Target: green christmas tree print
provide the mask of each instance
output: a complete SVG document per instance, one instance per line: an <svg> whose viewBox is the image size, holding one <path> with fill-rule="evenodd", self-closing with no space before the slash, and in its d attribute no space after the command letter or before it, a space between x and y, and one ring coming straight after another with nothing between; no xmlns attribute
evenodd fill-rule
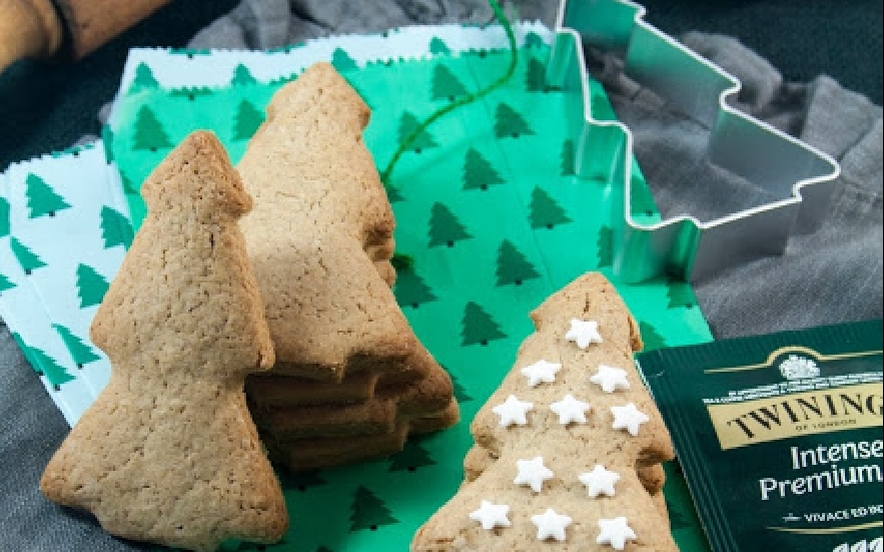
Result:
<svg viewBox="0 0 884 552"><path fill-rule="evenodd" d="M540 275L535 268L515 246L511 241L504 239L499 246L496 263L497 286L501 286L511 284L520 285L526 280L539 277Z"/></svg>
<svg viewBox="0 0 884 552"><path fill-rule="evenodd" d="M239 104L235 116L233 138L235 140L245 140L250 139L265 120L264 113L247 100L243 99Z"/></svg>
<svg viewBox="0 0 884 552"><path fill-rule="evenodd" d="M34 253L26 246L16 238L12 237L10 240L10 248L24 271L26 275L30 275L33 271L46 265L39 256Z"/></svg>
<svg viewBox="0 0 884 552"><path fill-rule="evenodd" d="M424 303L435 301L438 298L433 294L431 289L419 275L412 269L407 268L405 269L397 269L397 276L393 291L399 305L417 308Z"/></svg>
<svg viewBox="0 0 884 552"><path fill-rule="evenodd" d="M404 200L405 198L401 193L398 188L391 185L386 185L385 188L389 203L394 203L399 202Z"/></svg>
<svg viewBox="0 0 884 552"><path fill-rule="evenodd" d="M162 126L149 106L145 105L139 109L136 115L134 140L133 149L138 150L147 150L156 151L157 149L170 148L172 144Z"/></svg>
<svg viewBox="0 0 884 552"><path fill-rule="evenodd" d="M379 526L398 523L398 520L392 516L390 511L380 499L371 491L363 486L361 486L356 489L351 507L351 511L350 520L351 524L350 531L352 532L366 529L375 530Z"/></svg>
<svg viewBox="0 0 884 552"><path fill-rule="evenodd" d="M669 309L682 307L691 308L697 303L691 285L684 281L671 278L667 280L667 296L669 300L668 307Z"/></svg>
<svg viewBox="0 0 884 552"><path fill-rule="evenodd" d="M346 51L341 48L336 48L333 52L331 62L335 69L341 72L358 69L358 65L355 61Z"/></svg>
<svg viewBox="0 0 884 552"><path fill-rule="evenodd" d="M468 91L452 71L442 64L438 64L434 67L431 85L432 90L431 95L431 100L447 100L452 101L460 96L466 95Z"/></svg>
<svg viewBox="0 0 884 552"><path fill-rule="evenodd" d="M474 399L467 391L465 387L462 385L457 377L449 372L452 380L453 388L453 392L454 396L459 403L463 403L473 401Z"/></svg>
<svg viewBox="0 0 884 552"><path fill-rule="evenodd" d="M285 489L297 490L303 492L309 488L326 484L328 482L322 478L319 470L312 470L300 472L296 472L285 469L282 469L277 471L281 486Z"/></svg>
<svg viewBox="0 0 884 552"><path fill-rule="evenodd" d="M80 308L84 308L100 304L109 286L107 280L93 268L82 263L78 265L76 273L77 279L76 283L80 300Z"/></svg>
<svg viewBox="0 0 884 552"><path fill-rule="evenodd" d="M536 33L532 31L525 35L524 43L526 47L531 48L542 47L546 45L543 39Z"/></svg>
<svg viewBox="0 0 884 552"><path fill-rule="evenodd" d="M207 86L187 86L183 87L172 89L169 94L174 97L186 97L192 101L199 97L203 97L211 95L215 93L213 89Z"/></svg>
<svg viewBox="0 0 884 552"><path fill-rule="evenodd" d="M597 240L597 264L598 268L611 266L613 262L613 229L609 226L605 225L600 228Z"/></svg>
<svg viewBox="0 0 884 552"><path fill-rule="evenodd" d="M149 66L142 62L136 68L134 79L130 88L130 92L136 92L141 90L159 88L159 83L155 78Z"/></svg>
<svg viewBox="0 0 884 552"><path fill-rule="evenodd" d="M0 197L0 237L8 236L10 232L10 206L8 202L4 197Z"/></svg>
<svg viewBox="0 0 884 552"><path fill-rule="evenodd" d="M542 228L546 228L550 229L559 224L568 223L572 221L566 214L564 210L550 195L540 188L535 186L532 192L531 199L529 206L529 218L531 222L531 227L535 229Z"/></svg>
<svg viewBox="0 0 884 552"><path fill-rule="evenodd" d="M517 138L522 135L533 135L534 133L525 120L521 115L505 103L502 102L497 105L495 112L495 123L494 127L495 135L499 138L503 138L510 137Z"/></svg>
<svg viewBox="0 0 884 552"><path fill-rule="evenodd" d="M437 37L433 37L429 44L429 50L432 54L439 55L447 55L451 53L450 49L445 42L441 39Z"/></svg>
<svg viewBox="0 0 884 552"><path fill-rule="evenodd" d="M533 57L528 59L526 66L525 83L526 90L530 92L544 92L547 90L546 83L546 67L541 61Z"/></svg>
<svg viewBox="0 0 884 552"><path fill-rule="evenodd" d="M124 172L120 170L120 175L124 192L130 195L139 195L139 189L135 185L129 176Z"/></svg>
<svg viewBox="0 0 884 552"><path fill-rule="evenodd" d="M61 337L70 353L73 360L77 367L82 368L85 364L101 359L88 344L84 343L82 339L72 333L70 329L60 324L53 324L52 326Z"/></svg>
<svg viewBox="0 0 884 552"><path fill-rule="evenodd" d="M16 287L16 284L9 280L4 274L0 273L0 293L6 290L12 289Z"/></svg>
<svg viewBox="0 0 884 552"><path fill-rule="evenodd" d="M44 179L30 172L25 179L26 188L27 206L29 210L29 218L33 219L45 215L53 217L57 211L72 207L49 186Z"/></svg>
<svg viewBox="0 0 884 552"><path fill-rule="evenodd" d="M398 130L398 140L400 144L405 144L412 151L419 153L421 150L433 147L438 147L438 144L430 133L426 129L418 130L420 126L420 122L415 115L407 111L401 115Z"/></svg>
<svg viewBox="0 0 884 552"><path fill-rule="evenodd" d="M650 324L643 321L639 321L639 327L640 333L644 346L642 350L646 352L652 350L661 348L666 346L665 340L655 327Z"/></svg>
<svg viewBox="0 0 884 552"><path fill-rule="evenodd" d="M230 84L234 86L249 85L256 84L257 81L246 66L242 64L238 64L234 69L232 78Z"/></svg>
<svg viewBox="0 0 884 552"><path fill-rule="evenodd" d="M466 153L463 169L464 190L476 189L483 190L487 190L489 186L500 184L505 182L498 172L494 168L489 161L484 158L480 152L473 148L469 148Z"/></svg>
<svg viewBox="0 0 884 552"><path fill-rule="evenodd" d="M457 241L474 237L466 231L464 227L453 213L443 204L436 202L431 209L431 214L429 222L429 247L444 245L449 247L453 247Z"/></svg>
<svg viewBox="0 0 884 552"><path fill-rule="evenodd" d="M26 358L30 359L38 373L44 376L57 392L61 385L76 379L70 374L53 358L40 349L31 347L28 347L28 352L25 354Z"/></svg>
<svg viewBox="0 0 884 552"><path fill-rule="evenodd" d="M417 468L436 464L428 452L420 443L421 439L418 435L409 439L402 450L390 457L390 464L389 471L403 471L405 470L415 472Z"/></svg>
<svg viewBox="0 0 884 552"><path fill-rule="evenodd" d="M128 218L111 207L103 206L100 213L100 227L102 231L102 237L104 241L104 248L110 248L119 245L123 245L127 250L130 245L134 236L132 228Z"/></svg>
<svg viewBox="0 0 884 552"><path fill-rule="evenodd" d="M576 164L575 159L575 148L573 140L567 139L563 141L560 157L561 163L561 176L574 176Z"/></svg>
<svg viewBox="0 0 884 552"><path fill-rule="evenodd" d="M462 345L466 346L476 344L487 345L490 340L505 338L507 336L501 330L499 325L481 306L474 302L468 302L465 306L462 321Z"/></svg>

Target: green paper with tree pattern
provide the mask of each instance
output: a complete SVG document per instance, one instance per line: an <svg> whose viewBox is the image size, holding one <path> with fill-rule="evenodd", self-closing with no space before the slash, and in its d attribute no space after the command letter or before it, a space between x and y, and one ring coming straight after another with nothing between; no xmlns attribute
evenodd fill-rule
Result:
<svg viewBox="0 0 884 552"><path fill-rule="evenodd" d="M612 209L607 204L610 182L580 179L573 174L574 117L582 117L583 99L579 94L546 88L543 84L551 34L536 26L520 30L516 69L512 79L477 101L459 107L416 134L385 184L397 221L398 278L393 290L416 334L452 376L463 421L446 431L411 438L402 452L385 459L307 473L280 473L293 525L284 541L265 550L334 551L406 550L416 529L455 493L463 478L463 459L472 442L468 423L514 363L516 348L533 329L528 314L548 296L585 271L599 270L616 282L611 270ZM236 163L263 117L264 107L278 87L297 77L297 71L272 77L248 61L227 61L224 83L205 86L171 74L170 66L183 67L234 53L132 52L127 68L132 78L118 99L105 140L122 177L136 230L145 211L137 188L174 145L195 129L213 129ZM512 57L500 30L452 27L422 29L425 52L419 57L397 48L376 59L360 59L355 48L324 44L326 56L363 97L373 112L364 140L382 171L404 139L438 108L485 87L505 73ZM639 322L646 348L710 341L710 332L688 284L661 277L638 285L615 284ZM666 494L675 538L683 550L708 550L676 465L670 465ZM640 172L632 186L643 216L658 216ZM602 89L594 86L596 116L612 117ZM494 31L497 38L478 47L459 36L482 37ZM612 155L602 146L597 154Z"/></svg>

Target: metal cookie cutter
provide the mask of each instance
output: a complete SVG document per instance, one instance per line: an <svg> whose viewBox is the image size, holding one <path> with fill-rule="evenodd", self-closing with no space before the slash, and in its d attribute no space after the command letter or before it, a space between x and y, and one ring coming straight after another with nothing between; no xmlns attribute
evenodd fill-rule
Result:
<svg viewBox="0 0 884 552"><path fill-rule="evenodd" d="M632 284L666 273L692 281L760 256L783 254L791 231L807 231L819 225L841 169L834 159L804 143L729 106L726 99L740 90L740 81L644 21L645 8L625 0L561 0L556 23L556 35L547 71L547 82L568 91L582 91L584 119L574 122L573 136L577 136L575 170L577 176L604 180L610 184L613 209L614 275ZM630 130L621 122L596 120L591 114L589 79L583 48L585 44L623 57L625 75L658 94L665 101L710 129L707 153L710 162L745 179L781 199L705 222L687 214L647 225L635 221L630 210L631 171L633 140ZM615 144L612 156L600 155L600 147L609 150Z"/></svg>

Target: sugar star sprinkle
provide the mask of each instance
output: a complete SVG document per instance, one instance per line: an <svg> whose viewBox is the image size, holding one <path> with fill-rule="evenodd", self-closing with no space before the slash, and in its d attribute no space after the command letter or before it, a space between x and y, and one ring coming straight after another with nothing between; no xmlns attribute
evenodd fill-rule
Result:
<svg viewBox="0 0 884 552"><path fill-rule="evenodd" d="M619 389L629 389L630 385L627 379L627 373L625 370L601 364L596 374L590 377L591 382L599 385L604 392L608 393L612 393Z"/></svg>
<svg viewBox="0 0 884 552"><path fill-rule="evenodd" d="M469 514L469 518L480 523L483 529L490 530L497 526L508 527L512 524L507 516L510 508L508 505L499 505L483 499L480 507Z"/></svg>
<svg viewBox="0 0 884 552"><path fill-rule="evenodd" d="M503 427L507 427L514 424L519 425L527 425L526 413L533 408L533 403L521 401L513 395L509 395L505 402L492 408L492 411L500 417L499 423Z"/></svg>
<svg viewBox="0 0 884 552"><path fill-rule="evenodd" d="M550 404L550 409L558 415L560 424L567 425L572 422L584 424L587 422L585 414L590 408L590 404L579 400L575 398L570 394L566 394L562 400Z"/></svg>
<svg viewBox="0 0 884 552"><path fill-rule="evenodd" d="M564 339L575 342L580 349L586 349L590 344L595 343L599 344L603 342L602 338L598 331L598 322L593 320L586 321L578 319L572 319L570 328L566 334Z"/></svg>
<svg viewBox="0 0 884 552"><path fill-rule="evenodd" d="M552 538L560 542L566 541L566 536L565 531L567 526L571 524L572 518L568 516L559 514L550 508L543 513L531 516L531 520L537 527L537 539L541 541Z"/></svg>
<svg viewBox="0 0 884 552"><path fill-rule="evenodd" d="M521 373L528 378L528 386L535 387L541 383L553 383L557 372L561 369L562 364L549 362L545 360L541 360L537 362L522 368Z"/></svg>
<svg viewBox="0 0 884 552"><path fill-rule="evenodd" d="M590 498L596 498L602 495L613 497L615 495L614 484L620 480L620 475L616 472L608 470L601 465L597 464L592 471L579 474L578 478L587 488Z"/></svg>
<svg viewBox="0 0 884 552"><path fill-rule="evenodd" d="M613 425L613 429L625 429L633 436L637 436L641 424L649 421L650 419L647 415L637 409L635 405L630 402L623 406L612 406L611 411L614 417Z"/></svg>
<svg viewBox="0 0 884 552"><path fill-rule="evenodd" d="M599 519L598 522L600 529L600 533L596 540L597 544L608 544L616 550L623 550L627 540L635 540L637 537L633 530L628 526L626 517L619 517L611 519Z"/></svg>
<svg viewBox="0 0 884 552"><path fill-rule="evenodd" d="M528 485L535 493L539 493L542 488L543 482L553 477L553 472L545 466L541 455L529 460L517 460L517 466L518 472L514 480L514 484L519 485Z"/></svg>

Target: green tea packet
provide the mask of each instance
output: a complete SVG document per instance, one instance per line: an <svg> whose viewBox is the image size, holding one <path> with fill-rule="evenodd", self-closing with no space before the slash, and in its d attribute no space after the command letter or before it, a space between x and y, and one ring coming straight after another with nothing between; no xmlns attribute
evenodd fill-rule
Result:
<svg viewBox="0 0 884 552"><path fill-rule="evenodd" d="M882 552L882 333L882 320L875 320L721 341L702 345L661 349L638 355L637 363L671 432L680 464L711 546L715 551L800 550L843 552Z"/></svg>

